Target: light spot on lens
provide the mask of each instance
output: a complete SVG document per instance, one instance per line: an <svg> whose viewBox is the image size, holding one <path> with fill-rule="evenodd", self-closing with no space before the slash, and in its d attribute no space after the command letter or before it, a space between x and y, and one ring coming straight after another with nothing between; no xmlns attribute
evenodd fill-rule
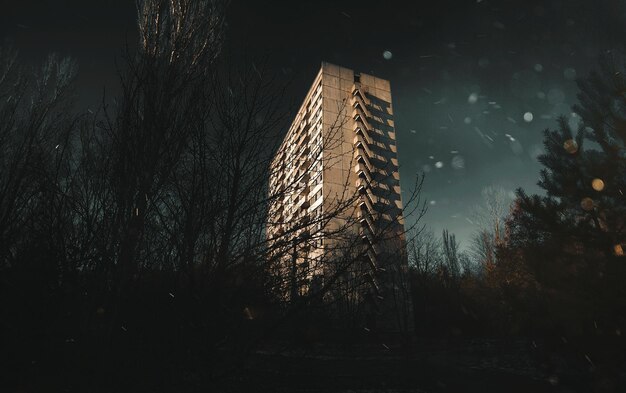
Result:
<svg viewBox="0 0 626 393"><path fill-rule="evenodd" d="M599 192L603 190L605 186L604 181L598 178L594 178L592 182L592 187L594 190Z"/></svg>
<svg viewBox="0 0 626 393"><path fill-rule="evenodd" d="M532 122L534 117L532 113L531 112L527 112L523 114L524 121L528 122Z"/></svg>
<svg viewBox="0 0 626 393"><path fill-rule="evenodd" d="M569 139L565 141L563 145L564 148L568 153L573 154L577 153L578 149L578 146L576 142L572 139Z"/></svg>
<svg viewBox="0 0 626 393"><path fill-rule="evenodd" d="M457 170L463 169L465 166L465 161L463 157L459 155L457 155L453 157L451 163L452 168L456 169Z"/></svg>
<svg viewBox="0 0 626 393"><path fill-rule="evenodd" d="M586 197L582 199L581 204L581 208L586 211L590 211L593 210L594 206L594 202L591 198L587 197Z"/></svg>

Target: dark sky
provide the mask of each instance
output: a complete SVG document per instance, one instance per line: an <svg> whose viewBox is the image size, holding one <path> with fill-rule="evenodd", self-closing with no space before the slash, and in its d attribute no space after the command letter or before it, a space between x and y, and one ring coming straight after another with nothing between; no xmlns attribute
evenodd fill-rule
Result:
<svg viewBox="0 0 626 393"><path fill-rule="evenodd" d="M296 103L302 99L323 60L391 80L396 122L402 185L408 189L416 172L426 171L424 195L430 203L425 222L437 232L448 227L466 246L473 230L471 211L481 200L481 191L488 186L502 187L511 192L518 186L535 192L540 167L536 159L542 148L542 129L554 127L556 115L566 115L575 124L577 120L569 108L576 100L576 77L585 75L595 65L599 52L622 47L626 34L626 2L615 0L565 0L543 1L521 0L453 0L399 2L389 1L232 1L228 14L227 51L252 58L267 59L270 69L282 79L291 81L290 95ZM0 17L0 37L11 39L26 59L36 62L53 51L76 58L80 66L79 83L81 104L85 107L95 106L104 88L114 91L116 84L116 63L127 41L132 45L135 41L135 1L112 0L101 2L68 0L42 1L23 0L2 5ZM391 53L390 60L383 56L385 50Z"/></svg>

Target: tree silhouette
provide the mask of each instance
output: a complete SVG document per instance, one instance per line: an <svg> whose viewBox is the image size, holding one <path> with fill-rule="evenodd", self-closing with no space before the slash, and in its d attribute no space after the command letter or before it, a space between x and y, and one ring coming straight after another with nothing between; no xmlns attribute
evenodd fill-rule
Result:
<svg viewBox="0 0 626 393"><path fill-rule="evenodd" d="M77 113L71 102L75 63L53 55L40 69L25 74L14 51L0 46L0 315L3 347L14 361L6 365L15 387L30 383L26 370L35 362L51 375L37 375L33 382L63 386L65 378L77 378L77 384L91 384L81 371L94 370L93 384L119 385L141 380L146 391L161 383L181 382L182 369L208 386L237 370L248 355L264 339L283 336L284 330L296 331L318 316L332 314L328 303L355 300L349 307L361 314L366 277L366 253L354 202L360 195L337 195L321 214L282 223L272 208L274 202L301 192L303 175L283 188L272 191L268 183L273 170L272 157L281 140L290 113L284 101L284 85L270 76L263 64L237 63L222 55L225 3L219 0L138 1L139 46L135 49L128 48L120 68L120 93L113 98L105 97L97 113ZM289 305L279 293L292 282L288 276L272 274L272 266L327 235L342 239L341 248L323 258L328 267L323 281ZM420 177L404 208L389 216L390 225L371 237L376 242L398 234L391 226L413 209L421 217L424 205L419 199ZM398 290L394 301L407 312L409 293L405 281L389 279L390 287ZM312 152L310 165L317 163L330 140L324 140L317 152ZM267 225L284 225L285 231L268 238ZM327 135L341 131L342 115ZM82 363L76 352L85 353L89 360ZM344 225L329 225L338 216ZM181 358L176 370L169 361ZM307 271L299 271L297 279L307 277ZM308 236L291 236L306 231ZM405 256L402 248L395 255Z"/></svg>
<svg viewBox="0 0 626 393"><path fill-rule="evenodd" d="M548 306L546 321L553 321L552 328L581 333L589 330L600 321L607 326L618 326L624 323L623 319L626 296L622 283L626 276L621 250L625 235L626 199L622 192L626 189L626 152L624 146L626 95L624 75L624 64L619 56L607 54L600 60L600 68L579 81L579 104L573 108L581 119L575 130L565 117L560 117L557 130L545 130L545 153L538 158L544 167L538 184L545 190L545 196L529 195L520 190L512 213L507 223L507 246L501 248L499 261L507 260L509 271L524 272L527 285L534 280L540 287Z"/></svg>

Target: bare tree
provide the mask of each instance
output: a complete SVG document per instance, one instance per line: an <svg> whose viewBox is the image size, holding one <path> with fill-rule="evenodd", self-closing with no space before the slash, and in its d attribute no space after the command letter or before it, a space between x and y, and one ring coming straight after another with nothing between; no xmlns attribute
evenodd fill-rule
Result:
<svg viewBox="0 0 626 393"><path fill-rule="evenodd" d="M288 112L283 107L284 90L262 65L241 69L216 58L222 47L224 12L222 1L138 1L140 45L136 53L128 50L120 73L121 93L110 106L104 96L102 108L94 114L73 114L70 91L75 67L71 61L52 57L32 81L19 72L13 51L2 54L0 72L0 238L2 268L12 268L22 261L37 261L50 270L50 281L61 295L76 301L73 311L79 326L86 343L96 343L108 355L125 348L123 333L143 344L148 331L156 337L169 337L166 346L203 351L203 358L212 359L213 374L238 363L262 337L271 334L290 318L323 303L331 313L342 309L358 318L362 315L367 294L407 307L408 289L402 272L389 269L407 256L399 245L389 253L389 265L372 266L363 237L376 244L404 245L404 234L395 230L402 219L417 211L416 225L425 210L419 199L421 179L402 210L381 212L373 235L363 233L363 220L354 207L359 195L346 186L321 213L283 222L272 208L275 201L301 194L304 173L320 162L321 152L340 142L336 137L347 116L339 116L318 151L314 150L299 177L282 189L272 190L267 181L275 170L271 160L282 136ZM293 275L273 274L272 269L287 259L308 256L305 252L326 238L338 239L331 248L306 264L299 264ZM248 335L248 322L260 319L263 307L271 308L274 318L254 335ZM298 302L288 302L277 294L294 286ZM267 236L268 225L283 225L286 229L275 236ZM300 285L323 269L324 279L314 284ZM373 180L391 189L392 181L383 175ZM388 275L387 288L375 289L383 276ZM176 301L176 308L162 300Z"/></svg>
<svg viewBox="0 0 626 393"><path fill-rule="evenodd" d="M137 2L140 45L137 54L127 54L127 70L122 73L122 97L115 109L114 118L103 125L108 135L111 160L109 179L113 192L111 232L113 247L110 252L110 263L115 265L117 283L121 291L126 291L142 265L150 264L151 254L162 251L144 242L151 240L146 232L147 227L156 222L157 212L164 202L159 199L167 193L166 185L171 182L190 142L198 124L202 124L210 91L214 61L220 50L223 24L223 7L220 1L195 1L185 0L173 1L147 0ZM141 253L142 242L147 248L145 253Z"/></svg>
<svg viewBox="0 0 626 393"><path fill-rule="evenodd" d="M447 230L443 230L442 237L442 255L443 253L442 263L438 269L438 273L442 278L442 280L446 286L453 287L457 285L460 274L460 264L459 257L460 259L459 243L457 242L454 234L450 234Z"/></svg>
<svg viewBox="0 0 626 393"><path fill-rule="evenodd" d="M3 265L15 263L17 248L25 246L23 240L28 230L45 231L52 228L33 227L35 218L39 214L48 214L50 219L56 220L55 209L47 210L43 203L54 201L56 207L64 186L61 182L66 161L71 148L69 141L77 121L67 110L71 102L72 88L76 67L71 59L50 55L41 68L28 74L22 71L29 68L20 65L16 51L9 47L0 47L0 246L0 258Z"/></svg>
<svg viewBox="0 0 626 393"><path fill-rule="evenodd" d="M440 264L439 260L441 256L440 242L435 236L431 229L424 229L411 237L408 243L409 257L410 266L415 269L419 276L424 277L434 274L437 266Z"/></svg>
<svg viewBox="0 0 626 393"><path fill-rule="evenodd" d="M473 258L483 271L487 271L494 268L496 261L496 251L499 246L503 244L505 238L504 229L504 221L509 211L509 205L506 191L502 187L490 186L482 190L483 203L474 209L474 220L478 223L479 228L473 237L470 251Z"/></svg>

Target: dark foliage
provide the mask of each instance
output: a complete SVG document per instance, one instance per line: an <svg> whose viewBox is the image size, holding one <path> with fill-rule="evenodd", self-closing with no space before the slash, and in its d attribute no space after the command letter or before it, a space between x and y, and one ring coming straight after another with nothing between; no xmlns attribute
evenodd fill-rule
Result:
<svg viewBox="0 0 626 393"><path fill-rule="evenodd" d="M579 387L596 391L617 391L625 386L626 342L623 337L626 331L626 227L626 92L625 65L621 56L609 52L601 58L599 69L579 81L579 104L573 108L581 120L574 130L565 118L559 119L557 130L545 130L545 153L538 158L544 167L538 184L544 191L544 195L529 195L520 189L509 213L500 212L494 200L488 201L487 222L477 235L473 250L474 269L463 268L463 275L456 275L448 264L456 258L454 239L445 231L440 241L428 236L417 236L409 246L409 254L413 256L411 284L413 290L417 332L442 337L502 336L532 337L542 342L537 359L547 372L577 381Z"/></svg>

